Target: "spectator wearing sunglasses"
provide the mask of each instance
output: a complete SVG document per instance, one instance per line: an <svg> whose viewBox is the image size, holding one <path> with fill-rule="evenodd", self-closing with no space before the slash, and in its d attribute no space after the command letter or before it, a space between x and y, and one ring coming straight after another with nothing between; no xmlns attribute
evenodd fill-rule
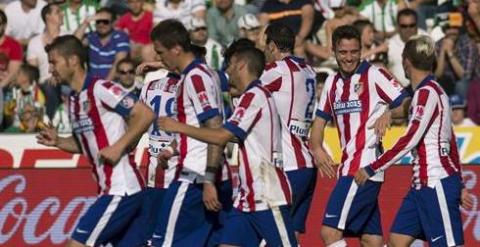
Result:
<svg viewBox="0 0 480 247"><path fill-rule="evenodd" d="M121 85L126 91L131 92L138 97L140 93L141 89L141 85L137 83L135 83L135 71L136 65L134 61L129 58L124 58L117 63L116 70L116 76L115 81L121 84Z"/></svg>
<svg viewBox="0 0 480 247"><path fill-rule="evenodd" d="M212 39L208 37L207 26L205 20L201 18L193 17L191 21L186 27L189 32L191 41L194 44L198 46L205 47L206 51L205 59L207 64L212 68L216 70L220 69L222 64L223 60L222 52L223 48L219 43Z"/></svg>
<svg viewBox="0 0 480 247"><path fill-rule="evenodd" d="M88 52L89 60L88 65L90 75L102 79L112 80L116 74L115 72L117 63L122 59L127 57L130 51L129 37L125 32L118 30L114 30L113 23L115 19L115 15L110 8L100 8L95 15L95 16L87 18L75 32L74 34L78 39L83 40L84 45L88 45ZM85 33L91 21L95 23L96 30L85 34Z"/></svg>

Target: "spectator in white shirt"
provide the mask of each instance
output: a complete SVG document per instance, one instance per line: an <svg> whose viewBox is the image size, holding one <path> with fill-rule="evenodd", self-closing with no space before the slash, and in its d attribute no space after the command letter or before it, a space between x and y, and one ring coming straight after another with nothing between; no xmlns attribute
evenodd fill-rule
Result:
<svg viewBox="0 0 480 247"><path fill-rule="evenodd" d="M204 19L206 18L206 8L205 1L201 0L158 0L155 5L154 13L154 23L158 23L164 20L169 19L176 19L180 21L186 26L190 22L191 18L196 17Z"/></svg>
<svg viewBox="0 0 480 247"><path fill-rule="evenodd" d="M41 9L47 4L42 0L20 0L9 3L5 8L5 13L7 14L8 24L6 34L12 37L18 41L23 45L26 46L31 38L36 35L42 33L45 27L40 15Z"/></svg>

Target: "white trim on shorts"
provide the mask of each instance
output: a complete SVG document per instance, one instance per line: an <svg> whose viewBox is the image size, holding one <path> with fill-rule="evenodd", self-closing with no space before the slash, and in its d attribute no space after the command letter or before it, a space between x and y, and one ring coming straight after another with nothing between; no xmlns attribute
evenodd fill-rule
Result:
<svg viewBox="0 0 480 247"><path fill-rule="evenodd" d="M448 246L456 246L456 245L452 229L452 226L449 213L448 206L447 202L442 183L440 181L435 187L435 189L437 196L438 201L440 208L441 215L445 232L447 242Z"/></svg>
<svg viewBox="0 0 480 247"><path fill-rule="evenodd" d="M351 185L348 192L341 212L339 221L337 227L342 230L345 230L346 221L350 210L352 205L353 200L358 190L358 186L354 180L352 180Z"/></svg>
<svg viewBox="0 0 480 247"><path fill-rule="evenodd" d="M281 241L283 246L287 247L288 246L292 246L292 244L290 242L289 235L284 222L280 208L276 206L271 208L272 214L280 236Z"/></svg>
<svg viewBox="0 0 480 247"><path fill-rule="evenodd" d="M167 225L164 242L162 246L166 247L171 246L172 246L176 224L177 223L180 212L186 193L187 190L190 184L191 183L185 182L181 182L181 183L175 196L175 197L169 216L168 220Z"/></svg>
<svg viewBox="0 0 480 247"><path fill-rule="evenodd" d="M105 228L109 220L113 214L116 210L120 202L123 197L121 196L113 196L112 200L110 202L105 211L97 223L92 232L88 238L85 244L88 246L95 246L96 241L97 241L100 234Z"/></svg>

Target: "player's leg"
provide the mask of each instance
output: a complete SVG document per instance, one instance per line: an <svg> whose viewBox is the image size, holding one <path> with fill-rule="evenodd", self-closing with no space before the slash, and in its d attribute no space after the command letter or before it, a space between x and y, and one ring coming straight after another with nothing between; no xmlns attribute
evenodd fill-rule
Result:
<svg viewBox="0 0 480 247"><path fill-rule="evenodd" d="M418 208L418 191L411 189L407 194L404 199L397 213L391 228L388 240L388 246L393 247L408 247L417 239L425 239L421 219Z"/></svg>
<svg viewBox="0 0 480 247"><path fill-rule="evenodd" d="M231 181L222 181L217 187L217 189L219 200L222 205L222 209L218 212L208 212L208 216L213 223L212 233L209 237L207 246L211 247L218 246L221 240L223 234L223 230L228 216L233 208L233 204L232 195L233 191Z"/></svg>
<svg viewBox="0 0 480 247"><path fill-rule="evenodd" d="M282 206L278 207L273 207L270 209L256 212L249 216L250 221L252 222L255 228L258 233L266 242L266 246L297 246L297 241L295 237L295 233L292 222L289 208L286 206Z"/></svg>
<svg viewBox="0 0 480 247"><path fill-rule="evenodd" d="M377 201L372 208L369 218L366 224L363 228L362 232L363 232L360 238L360 242L362 247L384 247L383 232L381 227L381 223L380 210L378 204L378 198ZM365 209L362 213L366 213L369 211Z"/></svg>
<svg viewBox="0 0 480 247"><path fill-rule="evenodd" d="M435 185L435 188L426 187L421 189L420 196L421 205L420 209L422 215L425 215L424 231L430 246L434 247L447 246L460 246L464 244L462 221L460 209L461 193L462 186L460 176L456 175L452 175L441 180Z"/></svg>
<svg viewBox="0 0 480 247"><path fill-rule="evenodd" d="M306 168L302 169L286 172L288 178L291 186L292 192L292 199L291 214L293 225L295 232L297 240L298 241L299 236L301 233L305 233L305 225L307 217L311 204L316 185L317 171L315 168Z"/></svg>

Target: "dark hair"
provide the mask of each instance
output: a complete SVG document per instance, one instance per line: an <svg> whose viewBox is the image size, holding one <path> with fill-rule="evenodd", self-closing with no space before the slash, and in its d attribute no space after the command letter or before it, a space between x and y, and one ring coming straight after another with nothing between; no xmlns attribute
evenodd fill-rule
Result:
<svg viewBox="0 0 480 247"><path fill-rule="evenodd" d="M406 8L399 11L398 10L397 17L397 25L399 22L401 17L404 16L413 16L415 18L415 22L417 22L418 18L417 12L415 10L408 8Z"/></svg>
<svg viewBox="0 0 480 247"><path fill-rule="evenodd" d="M179 45L185 51L191 51L191 43L189 33L183 24L177 20L173 19L167 19L157 24L153 29L150 35L152 41L157 41L161 43L165 48L170 49L177 45Z"/></svg>
<svg viewBox="0 0 480 247"><path fill-rule="evenodd" d="M432 71L435 63L436 58L435 53L435 46L433 40L429 36L423 35L412 36L412 38L406 42L405 47L402 54L402 59L408 59L416 69L427 71Z"/></svg>
<svg viewBox="0 0 480 247"><path fill-rule="evenodd" d="M0 21L4 22L6 24L8 21L8 19L5 13L1 8L0 10Z"/></svg>
<svg viewBox="0 0 480 247"><path fill-rule="evenodd" d="M344 25L335 29L332 36L332 43L334 50L342 38L343 39L356 39L359 43L361 48L361 36L359 32L354 26L350 25Z"/></svg>
<svg viewBox="0 0 480 247"><path fill-rule="evenodd" d="M116 66L116 69L119 70L120 66L120 65L125 64L130 64L135 68L137 64L136 62L129 57L128 56L124 58L119 61L118 62Z"/></svg>
<svg viewBox="0 0 480 247"><path fill-rule="evenodd" d="M238 49L232 54L232 57L236 57L239 60L245 61L247 63L247 67L249 72L254 74L257 78L261 76L263 72L265 67L266 59L264 53L260 50L254 47L242 47Z"/></svg>
<svg viewBox="0 0 480 247"><path fill-rule="evenodd" d="M291 52L294 50L295 42L295 35L293 31L287 26L282 23L275 23L269 24L265 31L266 37L266 44L269 44L272 40L274 43L281 52Z"/></svg>
<svg viewBox="0 0 480 247"><path fill-rule="evenodd" d="M30 83L35 82L37 82L38 83L40 75L39 70L38 68L27 63L23 63L25 64L22 64L19 70L23 72L28 78L30 82Z"/></svg>
<svg viewBox="0 0 480 247"><path fill-rule="evenodd" d="M41 17L44 23L46 24L46 16L52 12L52 7L55 6L59 6L59 4L57 3L50 3L46 5L41 9Z"/></svg>
<svg viewBox="0 0 480 247"><path fill-rule="evenodd" d="M51 51L56 50L60 55L66 59L72 56L77 56L83 69L87 60L87 49L83 46L82 42L73 35L63 35L65 36L60 36L54 39L53 42L45 47L46 52L48 53Z"/></svg>
<svg viewBox="0 0 480 247"><path fill-rule="evenodd" d="M361 37L362 35L362 34L365 28L369 26L373 28L371 29L374 29L374 25L368 20L362 19L358 20L356 20L353 24L353 26L357 29L360 34Z"/></svg>
<svg viewBox="0 0 480 247"><path fill-rule="evenodd" d="M255 47L255 42L252 41L246 38L241 38L231 43L225 50L223 54L224 58L224 66L225 68L228 67L228 64L233 54L238 50L242 48L251 47Z"/></svg>
<svg viewBox="0 0 480 247"><path fill-rule="evenodd" d="M97 14L100 13L108 13L110 14L112 18L112 22L115 21L116 17L116 15L112 8L106 7L101 7L103 8L99 8L96 12Z"/></svg>
<svg viewBox="0 0 480 247"><path fill-rule="evenodd" d="M199 46L192 44L190 46L192 52L196 58L202 58L200 59L205 60L205 57L207 53L207 51L205 47Z"/></svg>

